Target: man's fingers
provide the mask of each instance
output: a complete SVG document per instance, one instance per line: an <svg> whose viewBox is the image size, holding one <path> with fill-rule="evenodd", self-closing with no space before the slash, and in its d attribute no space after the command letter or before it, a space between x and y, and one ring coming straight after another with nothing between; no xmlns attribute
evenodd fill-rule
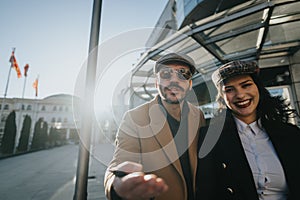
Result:
<svg viewBox="0 0 300 200"><path fill-rule="evenodd" d="M124 198L129 199L149 199L153 197L159 196L161 193L165 192L168 188L163 179L159 178L153 174L149 174L145 175L142 171L142 167L139 163L129 162L124 162L110 169L110 170L114 171L123 172L125 176L116 176L113 184L114 188L118 195Z"/></svg>
<svg viewBox="0 0 300 200"><path fill-rule="evenodd" d="M111 170L116 170L123 171L129 173L135 172L139 172L143 171L143 166L141 164L133 162L127 161L125 162L124 162L120 164L115 167L111 168Z"/></svg>
<svg viewBox="0 0 300 200"><path fill-rule="evenodd" d="M130 198L134 199L136 198L139 199L149 199L153 197L159 196L162 193L166 191L168 187L161 178L157 178L157 176L153 174L148 174L143 177L143 182L139 184L136 185L136 187L132 188L132 190L130 194L128 194L127 198L132 199Z"/></svg>

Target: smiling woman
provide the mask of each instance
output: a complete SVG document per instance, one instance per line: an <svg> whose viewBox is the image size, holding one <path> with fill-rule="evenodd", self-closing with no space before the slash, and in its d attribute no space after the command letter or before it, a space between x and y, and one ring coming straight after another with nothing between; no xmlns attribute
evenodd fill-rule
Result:
<svg viewBox="0 0 300 200"><path fill-rule="evenodd" d="M219 135L218 139L211 151L207 156L199 158L197 180L197 198L206 200L211 199L271 199L269 200L290 199L295 200L300 198L298 191L300 175L299 169L300 165L300 159L296 152L299 152L300 132L298 127L289 123L289 120L296 117L295 110L291 110L281 97L272 97L268 91L261 83L259 77L259 67L255 62L237 61L233 61L222 66L213 73L212 79L218 90L218 95L217 99L220 105L220 115L215 117L215 121L209 125L213 130L220 130L220 132L214 131L211 134ZM207 134L209 127L201 129L199 144L200 148L212 142L205 138L212 138ZM225 116L225 123L218 123L220 116Z"/></svg>
<svg viewBox="0 0 300 200"><path fill-rule="evenodd" d="M259 92L257 87L250 75L237 75L236 77L228 78L224 83L222 87L222 98L224 98L225 103L232 112L234 116L246 123L249 124L253 122L257 119L256 113L256 109L258 105L259 99Z"/></svg>

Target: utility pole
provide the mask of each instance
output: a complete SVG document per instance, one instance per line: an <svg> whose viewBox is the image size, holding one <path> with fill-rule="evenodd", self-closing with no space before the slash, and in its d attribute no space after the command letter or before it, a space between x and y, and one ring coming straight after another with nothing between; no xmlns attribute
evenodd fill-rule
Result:
<svg viewBox="0 0 300 200"><path fill-rule="evenodd" d="M97 61L98 48L100 28L101 10L102 4L102 0L94 0L93 5L93 9L91 27L89 49L88 61L87 65L84 98L82 113L82 124L80 132L80 139L78 159L76 179L75 190L73 200L87 200L87 187L89 164L91 136L93 121L93 108L94 102L93 102L95 86L96 75Z"/></svg>

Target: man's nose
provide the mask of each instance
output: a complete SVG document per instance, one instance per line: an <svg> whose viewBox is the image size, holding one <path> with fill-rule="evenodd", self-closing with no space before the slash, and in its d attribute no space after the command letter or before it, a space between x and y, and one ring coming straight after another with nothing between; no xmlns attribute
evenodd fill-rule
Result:
<svg viewBox="0 0 300 200"><path fill-rule="evenodd" d="M176 71L172 71L171 74L171 76L170 81L173 82L177 82L178 80L179 79Z"/></svg>

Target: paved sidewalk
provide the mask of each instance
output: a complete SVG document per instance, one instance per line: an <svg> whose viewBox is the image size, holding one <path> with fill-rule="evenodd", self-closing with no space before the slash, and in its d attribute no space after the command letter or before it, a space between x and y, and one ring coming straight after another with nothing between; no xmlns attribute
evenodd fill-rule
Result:
<svg viewBox="0 0 300 200"><path fill-rule="evenodd" d="M108 199L105 196L103 183L104 175L107 166L109 162L112 157L114 148L111 144L100 144L92 148L90 162L89 176L88 183L88 200L104 200Z"/></svg>
<svg viewBox="0 0 300 200"><path fill-rule="evenodd" d="M105 171L106 167L102 165L95 161L96 160L92 158L90 161L92 162L92 165L90 166L88 182L88 200L106 200L107 198L105 197L103 181Z"/></svg>
<svg viewBox="0 0 300 200"><path fill-rule="evenodd" d="M39 200L43 199L54 200L72 200L74 196L78 154L79 150L79 145L64 145L64 146L23 154L16 156L10 156L0 159L0 199L11 200ZM108 164L112 157L114 146L110 144L99 144L93 148L90 154L88 188L87 187L88 193L87 200L106 200L103 183L104 174Z"/></svg>

